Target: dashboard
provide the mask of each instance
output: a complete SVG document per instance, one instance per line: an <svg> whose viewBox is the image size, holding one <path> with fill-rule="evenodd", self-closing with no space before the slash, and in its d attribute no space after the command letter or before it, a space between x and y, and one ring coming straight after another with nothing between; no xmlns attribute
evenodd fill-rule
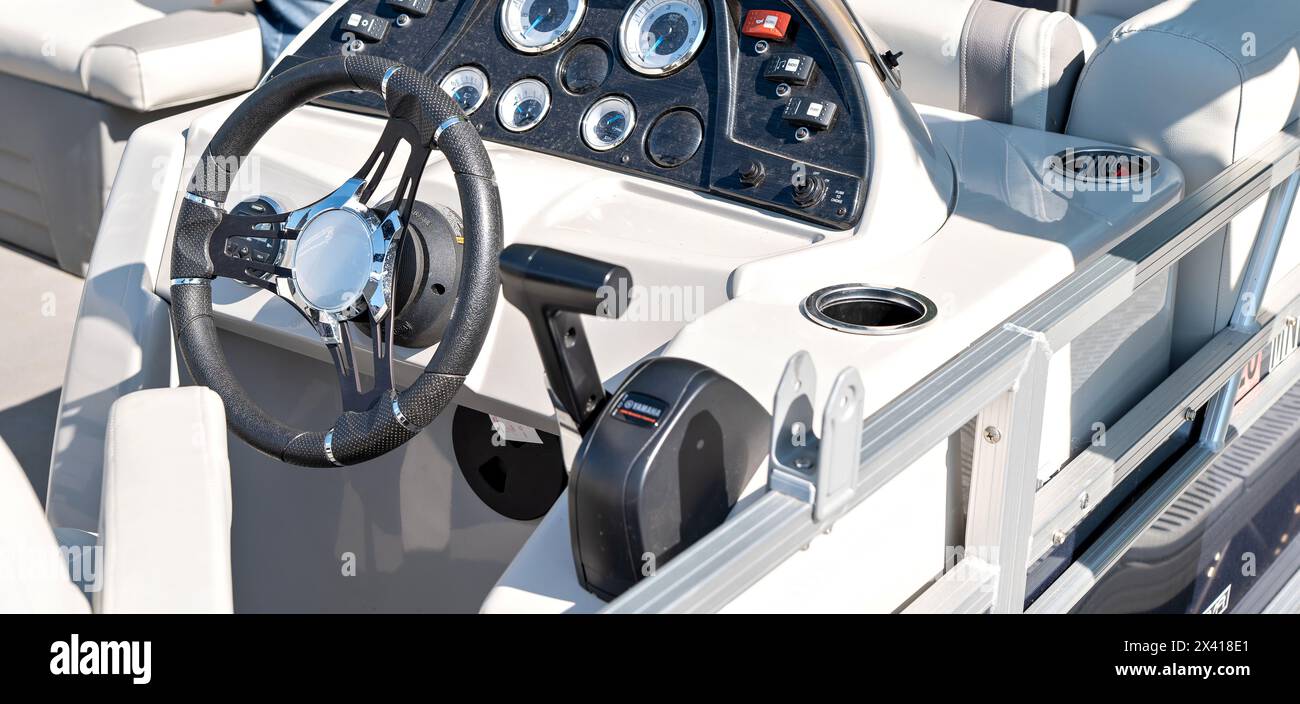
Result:
<svg viewBox="0 0 1300 704"><path fill-rule="evenodd" d="M339 7L294 53L277 64L274 74L315 58L342 53L364 53L399 61L425 73L456 99L486 139L693 189L840 230L854 228L861 216L869 170L867 111L849 59L834 47L830 33L804 0L353 0ZM340 93L320 99L319 104L350 111L383 114L379 98L361 93Z"/></svg>

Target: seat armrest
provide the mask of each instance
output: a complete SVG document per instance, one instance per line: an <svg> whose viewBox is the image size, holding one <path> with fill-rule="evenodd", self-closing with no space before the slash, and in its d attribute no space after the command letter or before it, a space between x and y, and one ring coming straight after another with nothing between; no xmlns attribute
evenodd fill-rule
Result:
<svg viewBox="0 0 1300 704"><path fill-rule="evenodd" d="M107 429L100 523L100 544L102 548L102 585L94 599L96 612L116 613L169 612L231 612L233 608L230 553L231 498L225 415L219 396L203 386L139 391L119 398L112 407Z"/></svg>
<svg viewBox="0 0 1300 704"><path fill-rule="evenodd" d="M184 10L103 36L87 49L80 66L82 82L90 96L106 102L143 112L200 102L250 90L257 84L263 71L260 27L254 14Z"/></svg>

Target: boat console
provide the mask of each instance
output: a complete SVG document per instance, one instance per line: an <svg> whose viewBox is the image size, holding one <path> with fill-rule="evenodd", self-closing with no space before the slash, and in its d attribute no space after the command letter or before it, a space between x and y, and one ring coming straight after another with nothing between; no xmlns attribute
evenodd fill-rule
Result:
<svg viewBox="0 0 1300 704"><path fill-rule="evenodd" d="M1077 272L1114 258L1113 249L1177 203L1188 186L1184 171L1153 142L1097 128L1095 102L1075 100L1095 129L1071 131L1070 96L1087 94L1086 61L1106 68L1104 50L1085 45L1067 14L966 3L975 20L936 13L932 29L976 32L947 63L922 55L935 37L898 27L900 2L813 0L338 0L289 47L250 95L168 116L138 129L125 152L90 266L59 415L47 513L56 527L98 528L106 427L115 400L136 390L195 384L212 388L224 401L229 437L235 608L247 611L387 610L584 612L600 610L773 491L769 464L796 467L836 445L835 410L797 398L842 399L845 424L880 412ZM994 434L965 418L818 540L729 603L730 610L895 610L945 572L945 548L964 540L976 443ZM1028 480L1042 487L1176 368L1176 271L1161 269L1105 291L1111 310L1057 339L1017 327L1041 355L1045 408ZM891 564L862 589L864 564ZM1005 57L982 51L1011 35Z"/></svg>

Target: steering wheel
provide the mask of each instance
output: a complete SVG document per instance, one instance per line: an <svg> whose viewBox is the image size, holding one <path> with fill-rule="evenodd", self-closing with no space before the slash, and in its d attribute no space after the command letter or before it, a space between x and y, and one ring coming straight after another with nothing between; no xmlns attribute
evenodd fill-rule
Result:
<svg viewBox="0 0 1300 704"><path fill-rule="evenodd" d="M374 57L352 55L317 59L295 67L270 80L245 99L215 135L200 160L179 211L172 250L171 315L178 346L194 380L221 395L233 433L253 447L287 463L313 467L347 466L372 459L405 444L447 407L473 365L486 337L498 294L497 260L502 244L501 204L489 158L477 131L453 100L420 72L398 63ZM233 376L221 348L212 312L211 280L219 276L265 288L289 302L313 324L330 353L339 376L344 411L331 427L320 432L293 428L263 412ZM235 174L258 141L282 117L315 98L341 91L363 91L382 97L389 117L376 147L358 173L320 201L291 212L262 215L227 214L223 206ZM393 291L398 254L425 164L434 148L442 150L452 169L459 194L465 241L459 286L450 319L431 362L412 385L398 393L392 381ZM368 312L375 375L372 389L363 390L347 322ZM391 204L377 209L367 206L402 140L409 144L410 153ZM242 259L226 245L234 237L277 239L285 251L280 263Z"/></svg>

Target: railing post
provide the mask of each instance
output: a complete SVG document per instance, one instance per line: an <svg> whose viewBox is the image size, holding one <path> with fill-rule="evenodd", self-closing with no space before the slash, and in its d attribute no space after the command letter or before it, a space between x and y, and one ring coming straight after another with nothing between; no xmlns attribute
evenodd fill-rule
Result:
<svg viewBox="0 0 1300 704"><path fill-rule="evenodd" d="M992 607L993 613L1019 613L1023 611L1026 588L1026 571L1032 534L1033 513L1051 349L1042 333L1017 329L1033 339L1017 383L977 416L977 435L972 470L965 553L975 555L998 567Z"/></svg>
<svg viewBox="0 0 1300 704"><path fill-rule="evenodd" d="M1254 242L1242 278L1236 304L1229 325L1231 329L1252 333L1259 329L1258 314L1300 186L1300 171L1296 171L1270 192L1265 213ZM1240 382L1240 375L1234 375L1207 405L1206 418L1200 440L1207 448L1215 451L1223 449Z"/></svg>

